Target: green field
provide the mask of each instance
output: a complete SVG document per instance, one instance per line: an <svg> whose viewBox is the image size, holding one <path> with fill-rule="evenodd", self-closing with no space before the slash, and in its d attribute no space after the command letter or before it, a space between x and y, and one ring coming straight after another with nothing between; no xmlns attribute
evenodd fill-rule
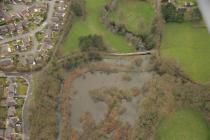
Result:
<svg viewBox="0 0 210 140"><path fill-rule="evenodd" d="M161 55L163 58L167 58L176 60L181 66L184 71L188 75L194 80L198 82L205 83L209 82L210 80L210 36L206 28L196 27L194 27L192 23L170 23L166 25L161 46Z"/></svg>
<svg viewBox="0 0 210 140"><path fill-rule="evenodd" d="M168 116L163 120L161 122L158 128L157 133L157 140L209 140L210 138L210 132L209 127L202 115L198 112L194 111L190 109L182 109L175 112L173 113Z"/></svg>
<svg viewBox="0 0 210 140"><path fill-rule="evenodd" d="M124 24L128 30L137 34L142 34L150 32L151 30L155 15L154 9L151 3L137 0L119 0L119 4L115 11L111 12L109 16L109 18L116 22L117 23Z"/></svg>
<svg viewBox="0 0 210 140"><path fill-rule="evenodd" d="M133 46L126 41L123 36L116 35L109 31L108 30L101 22L100 19L100 14L102 7L103 6L107 4L108 0L86 0L86 14L85 20L83 19L79 19L74 23L72 28L65 42L64 43L64 52L70 52L74 51L78 49L79 39L80 36L86 36L84 35L94 34L101 35L103 38L105 43L108 47L109 49L120 52L132 52L135 50Z"/></svg>

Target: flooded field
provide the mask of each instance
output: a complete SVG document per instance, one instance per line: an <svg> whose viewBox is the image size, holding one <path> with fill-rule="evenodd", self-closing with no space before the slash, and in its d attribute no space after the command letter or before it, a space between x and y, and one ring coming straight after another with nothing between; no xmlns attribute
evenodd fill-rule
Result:
<svg viewBox="0 0 210 140"><path fill-rule="evenodd" d="M100 71L96 71L92 73L90 71L84 75L77 78L72 84L71 92L72 96L71 117L71 127L75 129L79 132L83 132L83 127L81 123L81 117L83 114L88 112L91 115L95 122L97 124L103 121L107 117L109 110L110 112L110 107L106 101L103 101L103 98L99 101L96 102L91 95L90 92L96 89L99 94L102 89L110 90L115 89L119 89L122 93L124 90L126 95L129 91L134 88L139 90L140 94L133 96L128 100L122 98L115 101L119 101L119 108L123 110L123 113L120 113L118 120L124 123L128 123L129 125L133 125L138 116L139 109L138 107L142 97L141 91L144 84L152 78L152 73L146 72L139 72L141 73L133 72L127 73L123 72L113 73L107 73ZM105 97L107 95L102 95ZM113 95L111 97L115 98Z"/></svg>

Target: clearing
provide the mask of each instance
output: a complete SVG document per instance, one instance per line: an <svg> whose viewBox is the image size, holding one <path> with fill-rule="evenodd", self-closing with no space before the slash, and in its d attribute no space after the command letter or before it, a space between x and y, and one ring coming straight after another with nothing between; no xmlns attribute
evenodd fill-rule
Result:
<svg viewBox="0 0 210 140"><path fill-rule="evenodd" d="M155 16L154 8L150 2L141 1L137 0L129 0L131 1L125 0L120 0L119 3L119 4L116 9L112 12L111 12L109 16L110 18L111 19L117 23L124 24L128 30L134 33L138 34L142 34L149 33L151 30L152 26Z"/></svg>
<svg viewBox="0 0 210 140"><path fill-rule="evenodd" d="M171 114L161 122L158 131L158 140L209 140L210 138L209 128L205 120L202 115L198 112L194 111L190 109L181 109Z"/></svg>
<svg viewBox="0 0 210 140"><path fill-rule="evenodd" d="M100 17L100 13L103 6L105 6L108 1L106 0L87 0L85 1L86 11L86 15L85 19L77 19L73 25L69 34L67 37L66 41L64 43L64 52L70 52L78 50L79 40L79 39L81 36L85 36L90 34L94 34L101 35L103 38L106 45L111 49L115 51L122 52L131 52L135 51L135 49L132 45L127 42L123 36L121 36L114 34L105 27L101 22Z"/></svg>
<svg viewBox="0 0 210 140"><path fill-rule="evenodd" d="M161 46L161 54L163 58L166 58L173 59L179 63L182 67L185 72L194 80L198 82L205 83L209 81L210 79L210 72L209 74L210 68L210 61L209 57L210 53L210 36L206 28L200 27L196 27L191 23L168 23L170 24L166 24L166 27L163 36L163 38Z"/></svg>

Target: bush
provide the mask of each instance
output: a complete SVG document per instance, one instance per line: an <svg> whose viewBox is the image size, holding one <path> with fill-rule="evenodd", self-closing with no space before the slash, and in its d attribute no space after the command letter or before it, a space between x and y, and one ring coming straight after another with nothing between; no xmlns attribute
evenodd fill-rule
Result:
<svg viewBox="0 0 210 140"><path fill-rule="evenodd" d="M163 5L161 9L162 14L164 19L165 19L166 22L183 22L184 18L184 12L182 11L177 11L175 6L171 3L166 3L168 4Z"/></svg>
<svg viewBox="0 0 210 140"><path fill-rule="evenodd" d="M80 46L81 51L102 51L106 50L106 48L103 41L102 37L98 35L87 35L89 36L84 36L80 37L79 44L79 48Z"/></svg>
<svg viewBox="0 0 210 140"><path fill-rule="evenodd" d="M155 46L156 45L154 40L152 36L151 35L147 35L149 36L146 36L144 40L146 44L146 48L149 50L153 49Z"/></svg>
<svg viewBox="0 0 210 140"><path fill-rule="evenodd" d="M194 22L198 22L202 20L202 16L199 9L197 8L195 8L192 13L192 21Z"/></svg>
<svg viewBox="0 0 210 140"><path fill-rule="evenodd" d="M76 3L78 2L73 2L72 6L71 4L71 9L74 13L75 15L79 17L83 16L83 9L81 5L82 4Z"/></svg>

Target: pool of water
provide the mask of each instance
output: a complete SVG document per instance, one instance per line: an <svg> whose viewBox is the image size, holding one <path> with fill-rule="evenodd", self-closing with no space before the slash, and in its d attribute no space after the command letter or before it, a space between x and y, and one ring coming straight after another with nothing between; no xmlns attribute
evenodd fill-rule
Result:
<svg viewBox="0 0 210 140"><path fill-rule="evenodd" d="M152 78L152 74L148 72L135 73L127 73L123 72L113 73L107 73L99 71L97 71L92 73L90 72L87 73L82 76L78 77L72 84L71 94L72 94L71 118L71 127L81 132L82 130L82 126L80 122L80 117L83 113L88 112L91 114L96 123L98 123L104 119L106 114L108 110L108 106L103 102L94 102L89 93L91 90L103 88L108 88L115 87L124 90L128 90L132 88L136 88L141 89L146 82ZM138 117L138 112L139 110L138 105L142 98L142 95L138 95L140 96L135 97L129 102L123 100L121 106L127 110L120 116L120 120L124 122L127 122L133 125ZM125 76L125 75L130 77L130 81L124 80L123 81L123 76Z"/></svg>

